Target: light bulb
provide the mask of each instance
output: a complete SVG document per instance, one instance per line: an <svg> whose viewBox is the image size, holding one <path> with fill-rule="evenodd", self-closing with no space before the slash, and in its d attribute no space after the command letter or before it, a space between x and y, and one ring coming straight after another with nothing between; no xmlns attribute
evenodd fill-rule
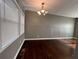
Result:
<svg viewBox="0 0 79 59"><path fill-rule="evenodd" d="M46 10L41 10L41 13L44 13L45 11Z"/></svg>
<svg viewBox="0 0 79 59"><path fill-rule="evenodd" d="M40 15L41 15L41 12L39 11L36 12Z"/></svg>
<svg viewBox="0 0 79 59"><path fill-rule="evenodd" d="M49 11L45 11L45 14L49 13L47 12Z"/></svg>

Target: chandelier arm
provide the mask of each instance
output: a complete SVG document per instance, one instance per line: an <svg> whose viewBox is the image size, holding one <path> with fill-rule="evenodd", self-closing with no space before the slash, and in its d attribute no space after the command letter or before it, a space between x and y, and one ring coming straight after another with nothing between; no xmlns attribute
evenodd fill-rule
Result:
<svg viewBox="0 0 79 59"><path fill-rule="evenodd" d="M43 5L41 7L42 9L36 13L40 14L38 15L46 15L48 12L44 9L45 5L45 3L41 3Z"/></svg>

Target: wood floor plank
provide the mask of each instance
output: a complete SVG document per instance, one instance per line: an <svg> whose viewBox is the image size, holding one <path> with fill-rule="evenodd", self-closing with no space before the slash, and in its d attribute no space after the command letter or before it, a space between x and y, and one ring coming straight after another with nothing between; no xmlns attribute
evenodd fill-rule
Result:
<svg viewBox="0 0 79 59"><path fill-rule="evenodd" d="M58 40L35 40L35 41L25 41L24 45L23 46L19 54L18 54L17 59L73 59L72 53L75 50L72 48L63 44L62 42L59 42ZM24 51L24 54L23 53L21 54L22 50ZM69 44L69 43L68 43ZM24 50L23 49L24 49ZM23 55L23 56L22 56Z"/></svg>

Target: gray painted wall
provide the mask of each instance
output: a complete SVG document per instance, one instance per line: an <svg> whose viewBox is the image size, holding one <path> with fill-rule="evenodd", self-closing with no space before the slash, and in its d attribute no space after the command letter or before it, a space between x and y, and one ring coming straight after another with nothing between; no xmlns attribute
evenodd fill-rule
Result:
<svg viewBox="0 0 79 59"><path fill-rule="evenodd" d="M18 48L19 48L21 44L24 39L24 34L21 36L14 42L6 49L0 54L0 59L13 59L18 50Z"/></svg>
<svg viewBox="0 0 79 59"><path fill-rule="evenodd" d="M25 16L26 16L25 23L25 37L28 38L38 38L36 37L41 38L49 38L62 37L72 37L73 35L74 27L75 19L67 17L59 16L55 15L51 15L49 14L45 16L40 16L36 13L31 11L26 11Z"/></svg>

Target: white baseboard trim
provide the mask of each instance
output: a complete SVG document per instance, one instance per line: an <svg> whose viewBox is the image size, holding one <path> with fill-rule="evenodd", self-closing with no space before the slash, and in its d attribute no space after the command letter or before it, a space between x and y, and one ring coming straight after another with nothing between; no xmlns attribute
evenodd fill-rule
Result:
<svg viewBox="0 0 79 59"><path fill-rule="evenodd" d="M23 40L53 40L58 39L56 40L61 39L78 39L75 37L58 37L54 38L28 38Z"/></svg>
<svg viewBox="0 0 79 59"><path fill-rule="evenodd" d="M20 46L15 55L13 59L16 59L18 54L19 54L21 47L22 47L25 40L24 39Z"/></svg>

